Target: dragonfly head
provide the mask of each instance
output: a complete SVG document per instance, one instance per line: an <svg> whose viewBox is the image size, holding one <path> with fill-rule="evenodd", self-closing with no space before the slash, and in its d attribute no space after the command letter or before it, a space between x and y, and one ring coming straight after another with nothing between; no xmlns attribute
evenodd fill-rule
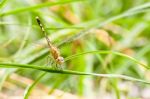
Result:
<svg viewBox="0 0 150 99"><path fill-rule="evenodd" d="M64 63L64 58L60 56L56 59L56 60L58 64L60 64Z"/></svg>

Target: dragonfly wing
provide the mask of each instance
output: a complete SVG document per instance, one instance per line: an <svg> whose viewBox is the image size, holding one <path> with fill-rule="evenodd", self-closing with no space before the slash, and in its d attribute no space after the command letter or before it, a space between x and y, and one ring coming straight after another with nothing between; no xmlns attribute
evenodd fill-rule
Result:
<svg viewBox="0 0 150 99"><path fill-rule="evenodd" d="M45 44L47 43L42 42L44 43L40 42L36 42L31 45L39 48L47 48L49 47Z"/></svg>
<svg viewBox="0 0 150 99"><path fill-rule="evenodd" d="M65 44L66 43L68 43L78 39L88 34L90 32L86 30L83 30L78 33L70 37L69 37L56 45L59 47Z"/></svg>

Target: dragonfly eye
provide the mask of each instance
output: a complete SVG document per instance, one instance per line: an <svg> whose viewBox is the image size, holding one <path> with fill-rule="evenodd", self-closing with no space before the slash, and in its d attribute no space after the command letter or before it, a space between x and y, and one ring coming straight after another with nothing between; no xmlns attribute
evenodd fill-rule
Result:
<svg viewBox="0 0 150 99"><path fill-rule="evenodd" d="M60 64L64 63L64 58L62 57L58 57L57 60L58 63Z"/></svg>

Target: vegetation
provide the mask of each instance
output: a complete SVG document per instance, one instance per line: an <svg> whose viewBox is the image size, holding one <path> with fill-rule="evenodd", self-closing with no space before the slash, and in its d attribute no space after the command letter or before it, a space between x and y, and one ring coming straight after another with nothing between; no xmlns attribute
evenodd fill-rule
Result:
<svg viewBox="0 0 150 99"><path fill-rule="evenodd" d="M37 97L41 97L41 99L52 98L68 99L72 98L77 99L131 99L149 99L150 86L150 79L149 75L150 71L150 47L149 43L150 33L150 19L149 17L150 3L146 0L82 0L7 0L0 0L0 75L0 99L8 99L13 97L23 99L36 99ZM57 46L65 61L61 66L55 62L52 64L53 59L51 51L48 46L44 36L36 20L37 15L39 17L49 38L54 46ZM56 66L57 64L57 68L53 68Z"/></svg>

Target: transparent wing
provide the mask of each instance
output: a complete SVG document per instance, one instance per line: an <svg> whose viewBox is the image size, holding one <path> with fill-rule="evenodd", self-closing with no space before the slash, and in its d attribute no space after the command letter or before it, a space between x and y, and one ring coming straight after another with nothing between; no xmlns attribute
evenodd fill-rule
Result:
<svg viewBox="0 0 150 99"><path fill-rule="evenodd" d="M83 30L72 36L67 38L67 39L64 40L57 44L55 45L59 47L65 44L66 43L72 42L73 41L89 33L90 32L86 31L88 30L83 27L76 27L70 26L72 27L65 27L51 28L44 28L47 30L53 30L54 31L64 29L83 29ZM30 27L29 26L33 28L39 28L39 26L37 25L27 25L14 23L6 22L1 22L0 25L14 25L26 27ZM46 43L39 42L37 43L33 43L33 46L40 47L44 48L43 47L49 48L48 47L46 44Z"/></svg>
<svg viewBox="0 0 150 99"><path fill-rule="evenodd" d="M88 34L90 32L88 31L86 30L87 29L83 30L74 35L70 37L69 37L56 45L59 47L65 44L66 43L68 43L76 40Z"/></svg>

